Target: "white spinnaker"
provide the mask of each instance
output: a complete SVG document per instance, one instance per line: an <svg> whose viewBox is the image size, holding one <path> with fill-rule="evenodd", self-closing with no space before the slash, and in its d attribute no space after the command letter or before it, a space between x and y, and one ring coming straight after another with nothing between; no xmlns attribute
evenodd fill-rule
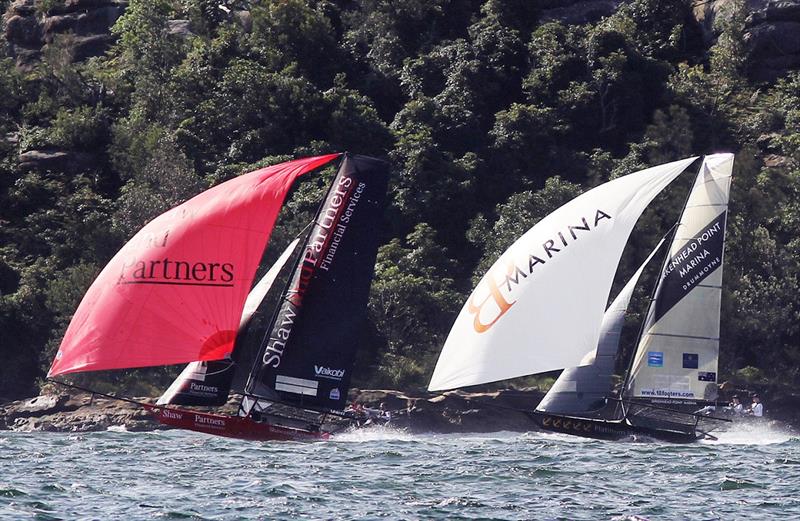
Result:
<svg viewBox="0 0 800 521"><path fill-rule="evenodd" d="M689 158L627 175L601 185L572 200L543 219L516 241L493 265L475 289L457 318L444 345L429 385L429 390L444 390L513 378L578 365L586 352L597 345L602 318L618 263L632 229L644 209L658 193L697 158Z"/></svg>
<svg viewBox="0 0 800 521"><path fill-rule="evenodd" d="M635 397L698 400L712 400L716 399L719 343L719 329L725 228L734 154L716 154L705 157L680 219L655 295L655 300L648 313L632 367L627 391Z"/></svg>
<svg viewBox="0 0 800 521"><path fill-rule="evenodd" d="M288 262L300 239L296 238L287 247L267 272L250 291L245 302L239 326L239 333L243 330L269 291L284 265ZM196 361L189 363L157 401L157 405L169 404L182 389L187 380L194 380L200 382L205 381L208 374L208 366L206 362ZM228 366L223 370L228 370Z"/></svg>
<svg viewBox="0 0 800 521"><path fill-rule="evenodd" d="M611 394L617 352L627 309L638 281L644 270L666 241L663 237L619 293L603 315L598 346L585 354L578 367L565 368L535 410L539 411L572 414L580 414L598 410L598 402L604 405L604 399Z"/></svg>

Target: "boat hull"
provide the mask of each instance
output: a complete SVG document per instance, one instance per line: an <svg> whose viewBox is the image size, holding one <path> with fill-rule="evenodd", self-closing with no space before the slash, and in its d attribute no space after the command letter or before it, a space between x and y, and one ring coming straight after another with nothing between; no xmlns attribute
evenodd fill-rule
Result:
<svg viewBox="0 0 800 521"><path fill-rule="evenodd" d="M631 424L627 419L611 420L606 420L594 418L586 418L556 414L545 412L535 411L529 414L538 426L543 430L597 439L612 440L634 439L641 436L677 443L687 443L699 440L699 434L692 428L685 431L677 431L656 429L645 426Z"/></svg>
<svg viewBox="0 0 800 521"><path fill-rule="evenodd" d="M256 441L305 441L322 440L330 438L330 433L322 431L307 430L261 422L257 422L248 417L244 417L205 413L183 409L152 406L145 407L161 424L177 428L221 436Z"/></svg>

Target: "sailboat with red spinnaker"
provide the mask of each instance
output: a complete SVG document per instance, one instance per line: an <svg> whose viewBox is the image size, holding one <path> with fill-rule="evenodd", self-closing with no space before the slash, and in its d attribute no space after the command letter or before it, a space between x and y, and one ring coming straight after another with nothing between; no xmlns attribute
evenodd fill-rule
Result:
<svg viewBox="0 0 800 521"><path fill-rule="evenodd" d="M48 379L77 372L189 364L155 405L143 404L162 424L216 435L255 440L292 440L323 439L349 421L343 411L364 321L379 239L378 227L385 203L389 165L372 157L346 154L331 154L286 162L247 173L216 186L151 220L116 254L89 288L70 322L48 374ZM298 177L337 161L338 170L314 219L256 285L256 273L287 195ZM237 415L214 413L186 407L225 405L232 390L242 395ZM267 293L279 295L271 310L263 310ZM262 320L252 319L259 312Z"/></svg>

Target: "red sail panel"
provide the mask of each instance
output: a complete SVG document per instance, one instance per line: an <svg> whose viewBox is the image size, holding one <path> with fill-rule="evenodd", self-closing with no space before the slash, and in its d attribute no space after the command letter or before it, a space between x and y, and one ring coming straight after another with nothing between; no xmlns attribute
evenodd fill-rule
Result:
<svg viewBox="0 0 800 521"><path fill-rule="evenodd" d="M337 158L339 153L288 162L251 172L212 188L152 220L124 246L103 270L88 290L72 319L49 372L49 377L74 372L165 365L223 359L231 353L247 295L251 288L257 267L287 193L296 178Z"/></svg>

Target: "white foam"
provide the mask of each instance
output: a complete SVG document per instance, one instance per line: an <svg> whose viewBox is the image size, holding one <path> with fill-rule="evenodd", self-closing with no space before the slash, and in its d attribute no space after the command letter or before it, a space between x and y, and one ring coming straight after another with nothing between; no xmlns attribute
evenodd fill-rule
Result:
<svg viewBox="0 0 800 521"><path fill-rule="evenodd" d="M717 440L701 440L701 443L708 444L755 445L766 445L783 443L797 436L787 427L776 422L765 422L763 423L735 423L729 428L725 430L713 431L709 433L718 438Z"/></svg>
<svg viewBox="0 0 800 521"><path fill-rule="evenodd" d="M340 433L334 435L331 439L338 442L361 442L390 440L410 441L415 438L404 429L396 428L389 425L377 425L366 428L350 428Z"/></svg>

